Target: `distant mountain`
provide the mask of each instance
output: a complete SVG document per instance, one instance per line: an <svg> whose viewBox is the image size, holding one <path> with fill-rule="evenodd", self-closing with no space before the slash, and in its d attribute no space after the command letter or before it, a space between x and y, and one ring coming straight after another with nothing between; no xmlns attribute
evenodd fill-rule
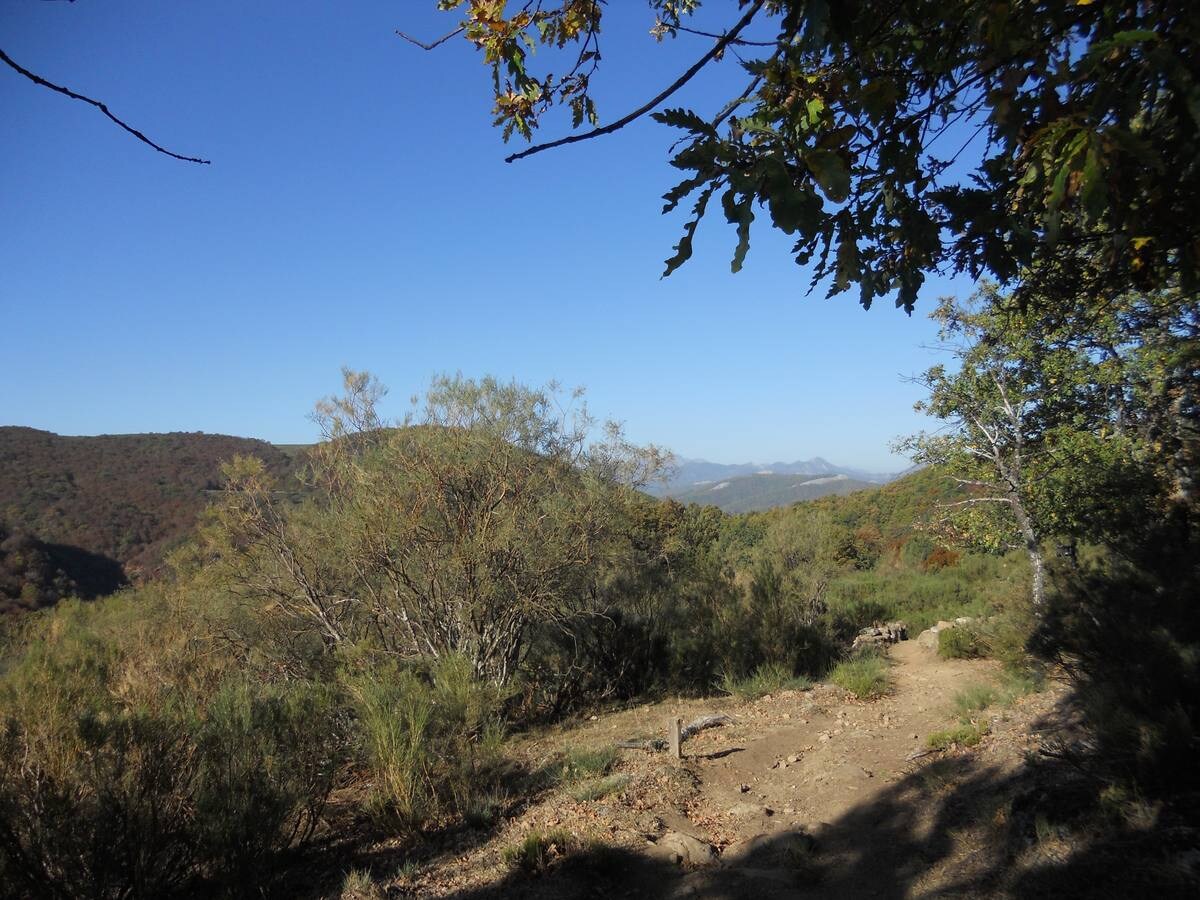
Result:
<svg viewBox="0 0 1200 900"><path fill-rule="evenodd" d="M24 427L0 426L0 518L11 531L33 536L51 550L54 559L89 559L88 570L103 571L105 559L124 574L116 579L152 576L161 567L164 555L190 531L208 500L208 492L221 486L220 464L235 455L257 455L277 477L287 478L295 463L291 456L268 443L254 439L198 433L141 434L74 437ZM82 579L66 571L78 583Z"/></svg>
<svg viewBox="0 0 1200 900"><path fill-rule="evenodd" d="M834 494L841 495L864 489L878 487L879 484L852 478L844 474L824 475L782 474L771 473L747 475L695 486L691 490L670 495L680 502L715 506L728 513L759 511Z"/></svg>
<svg viewBox="0 0 1200 900"><path fill-rule="evenodd" d="M838 466L820 457L795 462L722 464L696 459L678 459L675 471L667 482L648 486L647 491L656 496L673 498L683 502L695 502L716 505L728 512L741 512L769 508L829 494L842 494L865 487L887 483L899 476L891 473L873 473L850 467Z"/></svg>

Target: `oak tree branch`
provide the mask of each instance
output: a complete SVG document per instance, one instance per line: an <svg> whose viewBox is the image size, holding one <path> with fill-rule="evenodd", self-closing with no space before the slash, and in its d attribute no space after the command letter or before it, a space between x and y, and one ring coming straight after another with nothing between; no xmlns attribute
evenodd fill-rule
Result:
<svg viewBox="0 0 1200 900"><path fill-rule="evenodd" d="M153 141L144 134L112 113L104 103L73 91L63 86L55 84L28 70L18 64L0 48L0 59L14 70L28 79L41 86L96 107L106 116L120 127L157 151L178 160L208 165L212 162L209 160L181 155L169 150Z"/></svg>
<svg viewBox="0 0 1200 900"><path fill-rule="evenodd" d="M622 128L654 109L686 84L703 68L726 49L751 22L763 6L764 0L755 0L742 18L715 43L713 47L674 82L647 103L623 117L611 123L588 132L574 134L549 142L533 146L523 151L506 157L505 162L510 163L543 151L609 134Z"/></svg>

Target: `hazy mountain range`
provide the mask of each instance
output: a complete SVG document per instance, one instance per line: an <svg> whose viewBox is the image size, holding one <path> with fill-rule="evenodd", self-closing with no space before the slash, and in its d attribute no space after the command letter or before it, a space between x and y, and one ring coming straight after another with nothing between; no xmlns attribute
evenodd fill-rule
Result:
<svg viewBox="0 0 1200 900"><path fill-rule="evenodd" d="M735 513L767 509L831 494L842 494L890 482L904 473L876 473L834 464L820 457L795 462L722 464L699 459L677 459L675 470L667 481L648 486L646 490L656 496L673 498L686 503L692 502L717 506L726 512Z"/></svg>

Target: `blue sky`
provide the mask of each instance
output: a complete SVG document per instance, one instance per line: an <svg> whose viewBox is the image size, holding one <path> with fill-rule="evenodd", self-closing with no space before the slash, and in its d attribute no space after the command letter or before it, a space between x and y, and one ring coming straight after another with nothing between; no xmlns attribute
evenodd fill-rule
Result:
<svg viewBox="0 0 1200 900"><path fill-rule="evenodd" d="M454 23L429 0L394 2L47 2L0 0L0 48L52 81L106 101L114 112L172 150L213 159L211 167L175 162L134 141L97 112L0 69L0 324L0 421L74 434L199 430L305 443L316 434L306 415L316 399L337 389L341 365L371 370L392 388L395 413L439 371L586 386L592 411L624 421L631 437L720 462L771 461L817 456L873 470L902 467L887 442L929 424L910 410L921 391L903 380L936 362L927 314L938 294L969 291L967 283L930 282L912 318L884 303L865 313L850 295L807 294L808 276L789 259L786 239L759 227L743 272L728 272L734 237L719 215L702 225L693 261L667 280L659 277L684 219L660 214L661 194L679 179L665 160L674 134L647 120L611 136L506 165L506 147L490 122L489 79L477 54L459 40L427 54L395 37L394 28L434 38ZM599 97L602 119L639 105L707 49L700 37L657 44L646 33L653 20L644 3L611 3ZM713 110L743 78L731 63L698 79L675 102Z"/></svg>

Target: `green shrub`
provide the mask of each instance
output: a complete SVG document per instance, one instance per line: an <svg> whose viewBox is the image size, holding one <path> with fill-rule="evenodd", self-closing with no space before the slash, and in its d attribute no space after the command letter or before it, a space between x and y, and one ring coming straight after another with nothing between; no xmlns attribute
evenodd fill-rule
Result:
<svg viewBox="0 0 1200 900"><path fill-rule="evenodd" d="M945 659L969 659L982 657L987 655L987 647L978 634L972 629L966 626L957 626L950 628L945 628L938 633L938 655Z"/></svg>
<svg viewBox="0 0 1200 900"><path fill-rule="evenodd" d="M619 754L615 746L609 745L598 748L576 749L568 750L565 755L563 767L563 780L576 780L587 777L607 774L618 758Z"/></svg>
<svg viewBox="0 0 1200 900"><path fill-rule="evenodd" d="M945 750L955 745L965 747L971 747L977 745L988 732L987 724L968 723L930 734L926 741L926 746L933 750Z"/></svg>
<svg viewBox="0 0 1200 900"><path fill-rule="evenodd" d="M886 661L880 656L872 654L864 654L846 660L838 664L830 673L829 677L832 682L848 691L861 699L867 699L883 695L890 689L890 679Z"/></svg>
<svg viewBox="0 0 1200 900"><path fill-rule="evenodd" d="M953 701L956 713L961 717L968 717L972 714L983 710L997 701L1000 697L1000 693L995 686L982 683L978 683L968 686L956 694Z"/></svg>
<svg viewBox="0 0 1200 900"><path fill-rule="evenodd" d="M302 681L282 687L260 687L238 680L225 683L208 706L204 718L196 726L194 741L198 770L195 794L195 826L205 854L225 877L241 884L272 855L311 837L318 824L342 758L343 739L338 726L334 690Z"/></svg>
<svg viewBox="0 0 1200 900"><path fill-rule="evenodd" d="M808 690L813 684L807 677L794 675L786 666L777 662L769 662L758 666L750 676L742 678L734 678L727 673L722 677L721 688L724 692L743 700L752 700L767 695L786 690Z"/></svg>
<svg viewBox="0 0 1200 900"><path fill-rule="evenodd" d="M346 875L338 900L384 900L386 895L384 891L375 881L368 870L354 869Z"/></svg>
<svg viewBox="0 0 1200 900"><path fill-rule="evenodd" d="M316 826L338 764L340 743L330 691L304 683L280 689L219 671L182 630L180 621L147 592L140 617L127 596L83 606L69 602L47 616L8 662L0 684L0 867L5 885L17 896L154 897L173 895L197 879L245 887L270 881L274 855L307 839Z"/></svg>
<svg viewBox="0 0 1200 900"><path fill-rule="evenodd" d="M540 873L546 869L555 861L571 852L578 843L572 834L564 829L554 829L547 832L534 831L527 835L521 843L504 849L502 858L506 865L530 874Z"/></svg>
<svg viewBox="0 0 1200 900"><path fill-rule="evenodd" d="M417 830L440 817L465 815L480 791L488 789L490 775L498 759L502 736L498 714L499 698L493 685L473 679L469 661L451 656L438 662L431 673L421 673L386 659L367 664L357 659L341 675L353 708L358 745L373 778L373 812L406 829Z"/></svg>

